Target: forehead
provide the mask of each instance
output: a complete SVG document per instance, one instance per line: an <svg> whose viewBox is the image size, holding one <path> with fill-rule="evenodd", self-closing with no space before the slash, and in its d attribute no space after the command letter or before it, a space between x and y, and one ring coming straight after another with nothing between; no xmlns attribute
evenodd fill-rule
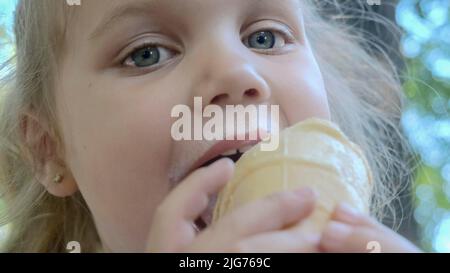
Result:
<svg viewBox="0 0 450 273"><path fill-rule="evenodd" d="M282 5L291 5L291 7L299 6L300 0L85 0L83 3L83 7L90 9L96 9L96 11L103 11L107 13L112 11L116 14L121 11L129 9L136 9L145 10L154 8L158 8L162 9L167 7L176 11L196 11L198 12L204 9L219 8L223 8L227 6L236 7L249 7L256 8L266 6L270 6L274 7Z"/></svg>
<svg viewBox="0 0 450 273"><path fill-rule="evenodd" d="M95 36L101 31L122 20L127 20L138 17L157 18L163 17L187 20L205 20L232 15L244 11L255 13L266 11L276 12L281 14L287 11L296 12L300 11L300 0L86 0L82 2L79 14L80 18L78 24L85 25L84 30L89 29L95 26L94 31L92 31L91 36Z"/></svg>

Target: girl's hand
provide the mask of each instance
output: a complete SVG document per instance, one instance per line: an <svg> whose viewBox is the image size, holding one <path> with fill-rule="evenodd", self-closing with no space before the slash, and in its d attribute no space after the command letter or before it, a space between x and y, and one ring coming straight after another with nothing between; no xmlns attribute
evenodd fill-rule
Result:
<svg viewBox="0 0 450 273"><path fill-rule="evenodd" d="M308 189L304 189L292 192L282 192L254 202L240 208L225 216L216 223L197 233L194 227L194 222L206 209L211 196L219 192L220 190L232 176L234 166L231 160L223 159L205 168L198 169L177 186L167 197L157 209L154 216L148 240L147 250L151 252L285 252L308 252L317 251L319 238L306 237L298 232L295 225L287 230L282 228L294 224L305 218L313 211L315 198L314 193Z"/></svg>
<svg viewBox="0 0 450 273"><path fill-rule="evenodd" d="M359 213L354 210L346 204L341 204L335 211L330 222L322 235L319 248L322 252L383 252L392 253L399 252L403 253L408 252L422 252L416 246L401 236L372 218Z"/></svg>

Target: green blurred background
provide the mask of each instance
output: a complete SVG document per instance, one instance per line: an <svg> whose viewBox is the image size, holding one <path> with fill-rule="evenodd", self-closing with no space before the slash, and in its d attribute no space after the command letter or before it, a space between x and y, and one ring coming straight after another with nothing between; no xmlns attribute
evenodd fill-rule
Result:
<svg viewBox="0 0 450 273"><path fill-rule="evenodd" d="M411 193L403 197L404 207L412 206L411 214L404 212L405 220L400 232L412 240L420 244L424 250L435 252L450 252L450 118L449 114L450 106L450 0L402 0L396 1L380 0L380 5L369 5L368 1L362 4L364 10L371 10L391 20L399 26L403 32L398 41L392 38L390 31L381 29L374 22L365 22L359 26L378 37L386 44L391 45L387 49L397 65L403 71L404 89L408 99L408 104L403 113L402 122L403 128L420 161L420 165L416 168L415 181ZM0 0L0 58L2 62L14 53L14 49L12 45L11 21L16 0ZM0 242L6 233L6 227L0 228ZM342 3L351 5L357 1L342 0ZM407 61L399 60L398 55L403 55ZM0 210L2 204L0 199Z"/></svg>
<svg viewBox="0 0 450 273"><path fill-rule="evenodd" d="M418 168L414 188L414 220L419 224L421 243L425 249L438 252L450 252L450 118L449 113L450 103L450 0L400 0L396 8L396 22L402 27L405 32L401 41L401 51L407 59L408 72L405 77L404 90L410 102L403 115L402 124L411 144L422 161L422 165Z"/></svg>

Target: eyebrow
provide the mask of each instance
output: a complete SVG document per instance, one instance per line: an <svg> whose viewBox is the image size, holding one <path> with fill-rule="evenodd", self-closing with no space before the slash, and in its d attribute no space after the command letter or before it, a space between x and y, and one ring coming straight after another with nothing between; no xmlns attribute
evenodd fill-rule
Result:
<svg viewBox="0 0 450 273"><path fill-rule="evenodd" d="M157 0L147 0L145 1L137 1L130 4L129 3L122 5L120 5L115 8L101 21L90 35L89 40L95 39L103 35L109 29L115 24L119 21L129 17L140 16L147 16L151 13L155 11L155 7L159 4Z"/></svg>
<svg viewBox="0 0 450 273"><path fill-rule="evenodd" d="M137 0L132 3L128 3L119 5L112 10L109 14L104 17L94 30L89 36L89 40L95 39L103 35L117 23L122 20L130 17L143 16L148 16L152 14L157 14L157 7L161 5L161 2L168 1L170 0ZM273 0L254 0L249 2L249 6L253 6L256 11L260 4L268 3L272 4ZM190 0L183 0L186 1Z"/></svg>

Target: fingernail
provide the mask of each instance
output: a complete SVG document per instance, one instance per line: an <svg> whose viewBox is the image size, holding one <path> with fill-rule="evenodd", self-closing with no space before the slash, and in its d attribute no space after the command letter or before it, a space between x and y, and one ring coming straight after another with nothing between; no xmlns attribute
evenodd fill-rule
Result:
<svg viewBox="0 0 450 273"><path fill-rule="evenodd" d="M324 232L324 237L323 237L327 243L328 244L332 244L336 246L340 246L340 245L344 240L350 236L352 231L351 226L350 226L346 224L334 221L331 221L327 226Z"/></svg>
<svg viewBox="0 0 450 273"><path fill-rule="evenodd" d="M346 203L341 203L338 207L336 213L337 211L337 218L346 222L352 223L357 222L357 221L360 217L360 213L355 209L348 204Z"/></svg>

